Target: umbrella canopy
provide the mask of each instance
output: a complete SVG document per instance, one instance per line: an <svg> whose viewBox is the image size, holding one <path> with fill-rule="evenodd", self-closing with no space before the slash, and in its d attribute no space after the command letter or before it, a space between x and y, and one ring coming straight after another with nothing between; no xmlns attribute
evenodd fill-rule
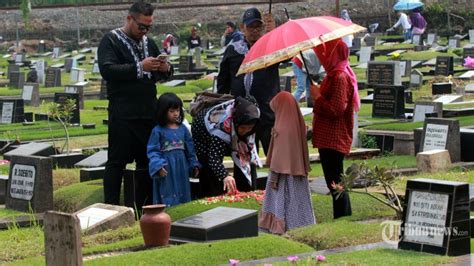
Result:
<svg viewBox="0 0 474 266"><path fill-rule="evenodd" d="M410 10L421 7L424 5L420 0L401 0L395 4L393 8L395 9L393 10Z"/></svg>
<svg viewBox="0 0 474 266"><path fill-rule="evenodd" d="M339 38L354 33L367 30L365 28L353 23L339 18L328 16L322 16L291 20L287 22L262 36L250 49L243 61L238 71L237 75L254 71L280 62L292 58L300 52L316 46L324 42Z"/></svg>

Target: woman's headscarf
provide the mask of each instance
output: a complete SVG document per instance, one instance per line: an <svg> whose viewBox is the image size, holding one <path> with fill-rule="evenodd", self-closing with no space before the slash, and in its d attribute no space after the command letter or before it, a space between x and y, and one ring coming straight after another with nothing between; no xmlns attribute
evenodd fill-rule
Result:
<svg viewBox="0 0 474 266"><path fill-rule="evenodd" d="M360 108L360 100L358 92L358 88L357 79L355 74L349 65L349 50L346 44L340 39L337 39L322 43L322 45L316 46L314 49L321 63L326 71L328 77L335 75L338 71L345 72L350 78L352 87L354 91L353 96L353 101L354 111L358 112Z"/></svg>
<svg viewBox="0 0 474 266"><path fill-rule="evenodd" d="M340 17L345 20L348 21L352 22L351 21L348 11L346 9L342 9L344 10L341 10Z"/></svg>
<svg viewBox="0 0 474 266"><path fill-rule="evenodd" d="M278 173L296 176L306 176L310 170L309 160L308 145L306 139L306 126L298 105L293 96L288 92L280 92L270 101L270 108L275 112L275 123L272 131L272 135L266 163L270 165L270 170Z"/></svg>

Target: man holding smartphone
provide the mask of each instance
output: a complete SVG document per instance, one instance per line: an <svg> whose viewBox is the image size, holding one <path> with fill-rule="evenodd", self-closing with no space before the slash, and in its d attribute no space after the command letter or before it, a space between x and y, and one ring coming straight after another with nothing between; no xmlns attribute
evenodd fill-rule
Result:
<svg viewBox="0 0 474 266"><path fill-rule="evenodd" d="M148 174L148 159L146 155L146 147L150 133L155 124L155 116L157 100L156 82L170 78L173 72L171 65L167 62L166 57L158 57L161 53L154 41L145 35L151 30L154 9L151 4L139 0L130 7L124 27L113 30L105 34L100 43L98 50L98 59L100 72L107 85L107 95L109 100L108 145L108 160L106 166L104 180L104 203L119 205L123 172L127 163L136 162L136 168L139 174L135 175L134 186L131 191L136 190L134 199L136 206L130 206L141 209L141 206L151 203L151 180Z"/></svg>

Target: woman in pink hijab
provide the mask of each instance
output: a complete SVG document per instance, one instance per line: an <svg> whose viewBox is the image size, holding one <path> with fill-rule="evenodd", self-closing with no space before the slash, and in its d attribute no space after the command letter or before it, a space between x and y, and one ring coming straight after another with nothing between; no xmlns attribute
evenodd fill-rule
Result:
<svg viewBox="0 0 474 266"><path fill-rule="evenodd" d="M320 159L327 185L333 197L333 210L334 218L338 218L344 216L349 216L352 214L349 196L345 191L338 197L338 191L343 189L338 184L341 180L341 175L343 172L343 164L344 156L348 154L351 148L353 137L352 135L354 123L354 112L358 111L360 107L360 103L356 77L349 65L349 51L345 43L340 39L336 39L322 44L314 48L317 55L327 74L320 86L312 86L311 93L314 100L313 115L313 146L319 150Z"/></svg>

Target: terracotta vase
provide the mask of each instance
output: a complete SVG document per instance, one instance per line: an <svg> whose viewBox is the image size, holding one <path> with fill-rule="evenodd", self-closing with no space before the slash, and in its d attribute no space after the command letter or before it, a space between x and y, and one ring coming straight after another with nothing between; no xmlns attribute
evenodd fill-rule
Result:
<svg viewBox="0 0 474 266"><path fill-rule="evenodd" d="M164 212L166 205L160 204L155 205L151 205L143 206L143 214L140 220L140 226L143 237L144 238L145 246L150 247L160 246L164 246L168 245L169 240L171 223L171 219L168 214Z"/></svg>

